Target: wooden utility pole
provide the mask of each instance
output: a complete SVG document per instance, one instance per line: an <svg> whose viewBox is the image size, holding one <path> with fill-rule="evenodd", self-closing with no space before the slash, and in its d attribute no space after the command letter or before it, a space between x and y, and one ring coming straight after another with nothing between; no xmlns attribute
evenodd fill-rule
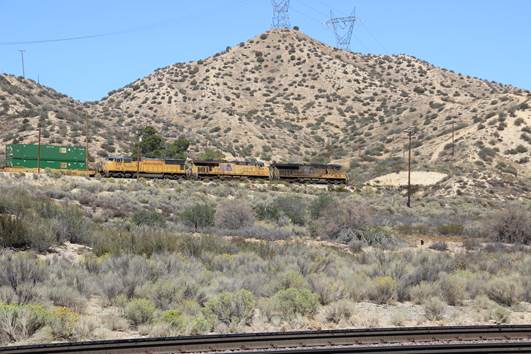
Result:
<svg viewBox="0 0 531 354"><path fill-rule="evenodd" d="M408 178L407 199L407 205L410 209L411 207L411 196L412 192L411 185L411 168L412 146L412 137L414 133L414 129L413 128L409 128L404 131L408 134Z"/></svg>
<svg viewBox="0 0 531 354"><path fill-rule="evenodd" d="M140 166L141 156L141 150L142 136L140 136L138 140L137 149L137 167L136 178L138 181L139 177Z"/></svg>
<svg viewBox="0 0 531 354"><path fill-rule="evenodd" d="M85 169L88 169L89 151L89 123L88 118L89 120L88 114L85 118L85 150Z"/></svg>
<svg viewBox="0 0 531 354"><path fill-rule="evenodd" d="M38 124L39 129L38 132L38 147L37 160L37 164L38 174L40 174L40 165L41 147L41 132L42 128L40 122Z"/></svg>
<svg viewBox="0 0 531 354"><path fill-rule="evenodd" d="M24 54L25 50L22 49L20 50L19 51L21 55L22 71L22 75L24 79L25 77L25 69L24 58Z"/></svg>

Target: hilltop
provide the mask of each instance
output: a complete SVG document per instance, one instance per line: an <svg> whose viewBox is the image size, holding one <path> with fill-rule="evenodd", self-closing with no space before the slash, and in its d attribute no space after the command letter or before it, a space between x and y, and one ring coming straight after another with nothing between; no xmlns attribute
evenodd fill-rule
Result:
<svg viewBox="0 0 531 354"><path fill-rule="evenodd" d="M503 188L508 182L516 195L530 192L525 186L531 176L530 150L531 144L531 93L514 87L467 76L437 67L408 55L366 55L338 50L313 39L297 30L272 30L203 60L170 65L109 94L100 101L87 103L78 102L27 80L4 75L0 82L0 121L9 128L0 133L0 139L7 144L15 139L25 142L31 141L38 116L46 117L47 135L50 142L76 143L82 139L82 117L91 117L92 153L99 158L128 151L136 129L147 124L157 127L170 139L184 134L193 141L191 154L213 147L223 151L227 157L283 161L335 161L351 167L366 179L401 169L406 140L403 130L410 125L418 129L413 142L416 167L452 174L459 171L445 187L447 193L473 192L477 188ZM452 121L455 122L456 157L451 157Z"/></svg>

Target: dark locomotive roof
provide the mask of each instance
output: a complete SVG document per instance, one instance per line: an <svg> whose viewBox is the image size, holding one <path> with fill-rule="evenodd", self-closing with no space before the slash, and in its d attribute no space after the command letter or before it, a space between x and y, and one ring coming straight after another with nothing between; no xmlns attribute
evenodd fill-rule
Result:
<svg viewBox="0 0 531 354"><path fill-rule="evenodd" d="M226 161L218 160L193 160L193 162L195 165L202 166L216 166L220 164L220 163L224 163Z"/></svg>
<svg viewBox="0 0 531 354"><path fill-rule="evenodd" d="M289 163L272 163L272 166L277 168L284 169L298 169L302 167L307 167L323 169L330 169L339 170L341 169L341 165L333 164L309 164Z"/></svg>
<svg viewBox="0 0 531 354"><path fill-rule="evenodd" d="M107 159L108 161L123 162L132 162L133 159L130 157L108 157Z"/></svg>
<svg viewBox="0 0 531 354"><path fill-rule="evenodd" d="M192 162L196 165L201 166L217 166L220 164L225 164L223 163L230 164L242 165L255 166L264 166L264 164L260 162L248 161L240 161L234 160L230 161L222 160L195 160Z"/></svg>
<svg viewBox="0 0 531 354"><path fill-rule="evenodd" d="M166 159L163 161L167 164L176 165L184 165L186 162L186 160L182 159Z"/></svg>

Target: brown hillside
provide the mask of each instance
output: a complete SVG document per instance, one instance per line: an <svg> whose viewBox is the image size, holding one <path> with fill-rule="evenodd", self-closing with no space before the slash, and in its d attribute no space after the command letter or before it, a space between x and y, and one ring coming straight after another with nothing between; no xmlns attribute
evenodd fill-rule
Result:
<svg viewBox="0 0 531 354"><path fill-rule="evenodd" d="M426 169L464 172L474 180L513 177L528 179L531 175L531 93L517 88L466 76L441 68L407 55L379 56L345 52L330 47L294 30L273 30L204 60L168 66L111 93L99 102L82 104L26 80L6 76L0 83L0 119L9 128L1 132L0 139L7 143L17 139L27 142L30 138L28 128L36 125L36 118L44 111L49 120L51 142L63 139L67 142L79 141L80 121L85 114L91 118L95 136L94 153L101 157L126 151L137 128L148 123L159 127L168 139L184 134L193 140L192 154L210 146L222 150L228 157L259 158L264 160L321 161L331 160L363 167L394 158L397 162L403 155L405 141L404 128L413 124L418 130L414 143L415 162ZM451 120L456 122L456 159L451 159ZM63 119L58 119L57 112L71 112ZM381 172L389 172L385 166Z"/></svg>

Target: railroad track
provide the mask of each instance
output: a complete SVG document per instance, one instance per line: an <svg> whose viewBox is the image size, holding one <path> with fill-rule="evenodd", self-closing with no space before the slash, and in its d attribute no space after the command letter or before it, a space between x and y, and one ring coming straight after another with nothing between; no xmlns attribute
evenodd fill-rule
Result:
<svg viewBox="0 0 531 354"><path fill-rule="evenodd" d="M287 354L302 353L477 353L531 353L531 325L508 325L506 326L477 326L427 327L365 329L287 332L198 336L98 341L91 342L65 343L4 347L0 347L0 354L41 353L83 353L88 354L117 353L210 353L214 352Z"/></svg>

